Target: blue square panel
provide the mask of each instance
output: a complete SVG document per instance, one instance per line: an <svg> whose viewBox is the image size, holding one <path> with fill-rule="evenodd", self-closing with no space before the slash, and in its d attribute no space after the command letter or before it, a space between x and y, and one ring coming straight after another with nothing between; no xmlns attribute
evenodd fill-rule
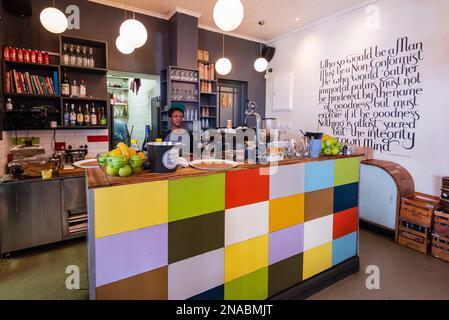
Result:
<svg viewBox="0 0 449 320"><path fill-rule="evenodd" d="M324 189L330 188L334 186L334 160L330 161L325 161L311 162L306 164L305 185L305 192L309 192Z"/></svg>
<svg viewBox="0 0 449 320"><path fill-rule="evenodd" d="M332 265L334 266L357 255L357 232L355 232L350 234L343 237L337 239L333 241L332 248Z"/></svg>
<svg viewBox="0 0 449 320"><path fill-rule="evenodd" d="M334 213L344 211L353 208L358 207L359 183L354 183L335 187L334 190Z"/></svg>

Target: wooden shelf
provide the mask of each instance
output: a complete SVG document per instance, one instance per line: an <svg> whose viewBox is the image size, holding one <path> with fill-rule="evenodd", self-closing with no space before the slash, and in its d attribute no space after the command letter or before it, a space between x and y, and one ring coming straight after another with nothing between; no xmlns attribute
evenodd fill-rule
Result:
<svg viewBox="0 0 449 320"><path fill-rule="evenodd" d="M199 63L202 63L207 65L216 64L216 62L209 61L203 60L198 60Z"/></svg>
<svg viewBox="0 0 449 320"><path fill-rule="evenodd" d="M213 93L212 91L212 93L204 92L200 92L200 94L207 95L217 95L217 93Z"/></svg>
<svg viewBox="0 0 449 320"><path fill-rule="evenodd" d="M61 96L51 95L45 95L31 94L27 94L9 93L5 93L6 98L7 97L14 98L33 98L52 99L59 99L60 97Z"/></svg>
<svg viewBox="0 0 449 320"><path fill-rule="evenodd" d="M129 104L125 103L117 103L113 104L113 106L126 106Z"/></svg>
<svg viewBox="0 0 449 320"><path fill-rule="evenodd" d="M3 60L5 64L10 66L12 67L16 66L17 67L24 67L32 69L32 68L37 69L58 69L59 67L59 65L49 64L41 64L24 62L12 61Z"/></svg>
<svg viewBox="0 0 449 320"><path fill-rule="evenodd" d="M107 100L105 99L96 98L82 97L62 97L63 100L81 101L101 102L107 102Z"/></svg>
<svg viewBox="0 0 449 320"><path fill-rule="evenodd" d="M212 80L200 79L200 81L205 82L215 83L219 81L215 80Z"/></svg>
<svg viewBox="0 0 449 320"><path fill-rule="evenodd" d="M91 130L100 129L108 129L108 126L76 126L70 127L71 126L67 127L60 127L56 129L65 130L72 130L89 129L93 129Z"/></svg>
<svg viewBox="0 0 449 320"><path fill-rule="evenodd" d="M59 111L25 111L18 111L12 110L14 111L5 111L5 113L6 115L11 114L39 114L43 113L52 114L61 114L61 112Z"/></svg>
<svg viewBox="0 0 449 320"><path fill-rule="evenodd" d="M61 65L61 68L65 68L69 71L82 72L89 73L105 75L108 71L107 69L99 68L94 68L80 67L68 65Z"/></svg>

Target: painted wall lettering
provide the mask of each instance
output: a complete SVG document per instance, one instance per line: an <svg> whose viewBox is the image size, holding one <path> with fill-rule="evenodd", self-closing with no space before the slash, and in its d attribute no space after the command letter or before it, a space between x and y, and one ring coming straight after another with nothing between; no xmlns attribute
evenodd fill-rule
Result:
<svg viewBox="0 0 449 320"><path fill-rule="evenodd" d="M318 122L320 128L340 138L342 142L370 148L383 153L398 152L414 149L416 140L416 129L421 118L420 109L420 97L423 93L422 79L419 68L421 62L424 58L423 42L413 42L405 36L397 39L394 47L385 49L375 45L364 49L362 53L350 54L338 60L323 59L320 64L320 86L318 96L318 103L320 107Z"/></svg>

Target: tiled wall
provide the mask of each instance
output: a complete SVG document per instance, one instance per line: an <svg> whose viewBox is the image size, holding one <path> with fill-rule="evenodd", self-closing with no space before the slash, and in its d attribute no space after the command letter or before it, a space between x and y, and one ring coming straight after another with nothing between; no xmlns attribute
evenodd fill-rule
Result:
<svg viewBox="0 0 449 320"><path fill-rule="evenodd" d="M3 139L1 140L0 141L0 175L1 175L5 174L7 161L7 155L11 145L10 135L9 132L2 132Z"/></svg>
<svg viewBox="0 0 449 320"><path fill-rule="evenodd" d="M159 95L160 89L158 81L153 80L141 79L142 86L140 88L138 95L137 95L130 90L128 95L129 109L128 129L131 131L132 124L134 126L133 135L132 133L133 138L137 139L141 146L145 137L145 125L151 125L151 99Z"/></svg>
<svg viewBox="0 0 449 320"><path fill-rule="evenodd" d="M359 158L342 159L282 166L271 176L262 174L259 169L243 170L175 180L146 183L94 190L94 205L88 209L95 217L94 230L95 240L88 245L95 246L95 269L90 271L95 275L96 299L264 299L273 296L357 255ZM141 198L152 204L142 211Z"/></svg>

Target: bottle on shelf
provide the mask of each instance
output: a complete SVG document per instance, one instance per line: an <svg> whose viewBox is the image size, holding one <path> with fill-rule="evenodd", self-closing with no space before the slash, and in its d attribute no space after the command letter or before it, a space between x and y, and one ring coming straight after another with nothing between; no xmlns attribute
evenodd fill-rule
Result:
<svg viewBox="0 0 449 320"><path fill-rule="evenodd" d="M8 46L4 45L3 50L3 59L6 61L10 61L10 48Z"/></svg>
<svg viewBox="0 0 449 320"><path fill-rule="evenodd" d="M106 108L102 107L100 124L101 126L105 126L107 125L107 121L105 109Z"/></svg>
<svg viewBox="0 0 449 320"><path fill-rule="evenodd" d="M92 102L91 117L91 124L92 126L96 126L98 125L97 116L95 109L95 107L93 103Z"/></svg>
<svg viewBox="0 0 449 320"><path fill-rule="evenodd" d="M30 52L31 58L30 56L31 63L37 63L37 50L31 50L31 54Z"/></svg>
<svg viewBox="0 0 449 320"><path fill-rule="evenodd" d="M61 95L66 97L70 96L70 87L69 80L67 74L67 70L65 69L64 68L63 79L61 86Z"/></svg>
<svg viewBox="0 0 449 320"><path fill-rule="evenodd" d="M89 68L93 68L95 67L95 63L93 53L93 48L90 47L89 49L88 60L88 66Z"/></svg>
<svg viewBox="0 0 449 320"><path fill-rule="evenodd" d="M63 48L62 57L61 56L62 60L62 64L65 65L69 65L70 61L69 54L67 46L67 44L63 44Z"/></svg>
<svg viewBox="0 0 449 320"><path fill-rule="evenodd" d="M77 121L77 116L75 111L75 107L73 103L71 104L70 121L70 126L75 126Z"/></svg>
<svg viewBox="0 0 449 320"><path fill-rule="evenodd" d="M83 67L87 67L89 66L88 62L88 58L87 49L84 45L82 53L82 65Z"/></svg>
<svg viewBox="0 0 449 320"><path fill-rule="evenodd" d="M26 49L24 52L24 62L29 63L31 62L31 51L30 49Z"/></svg>
<svg viewBox="0 0 449 320"><path fill-rule="evenodd" d="M44 59L43 63L47 65L50 63L49 57L49 53L48 52L44 52L43 55L43 61ZM25 59L25 54L24 57Z"/></svg>
<svg viewBox="0 0 449 320"><path fill-rule="evenodd" d="M76 80L74 80L72 85L71 88L71 92L70 92L72 97L76 97L79 96L79 88L77 84Z"/></svg>
<svg viewBox="0 0 449 320"><path fill-rule="evenodd" d="M91 117L88 104L87 103L85 107L84 120L84 125L86 126L90 126L91 124Z"/></svg>
<svg viewBox="0 0 449 320"><path fill-rule="evenodd" d="M83 58L82 58L80 46L77 46L76 49L76 66L78 67L82 67L83 65Z"/></svg>
<svg viewBox="0 0 449 320"><path fill-rule="evenodd" d="M142 151L146 152L147 150L147 143L151 142L151 127L150 125L146 125L145 128L145 137L142 146Z"/></svg>
<svg viewBox="0 0 449 320"><path fill-rule="evenodd" d="M85 97L87 96L87 92L85 82L86 81L82 80L81 81L79 88L79 96L81 97Z"/></svg>
<svg viewBox="0 0 449 320"><path fill-rule="evenodd" d="M23 49L21 48L19 48L17 52L17 61L19 62L23 62Z"/></svg>
<svg viewBox="0 0 449 320"><path fill-rule="evenodd" d="M99 107L97 107L97 125L100 126L101 124L101 117L102 119L101 108Z"/></svg>
<svg viewBox="0 0 449 320"><path fill-rule="evenodd" d="M84 114L83 114L81 105L79 105L79 107L77 115L77 126L83 126L84 122Z"/></svg>
<svg viewBox="0 0 449 320"><path fill-rule="evenodd" d="M65 127L68 127L70 124L70 114L68 108L68 103L65 103L63 118L64 119L63 123Z"/></svg>
<svg viewBox="0 0 449 320"><path fill-rule="evenodd" d="M6 111L9 112L13 111L13 105L11 99L12 98L8 98L6 104Z"/></svg>
<svg viewBox="0 0 449 320"><path fill-rule="evenodd" d="M74 49L74 46L72 45L70 45L69 54L69 63L71 66L75 66L76 64L76 57Z"/></svg>
<svg viewBox="0 0 449 320"><path fill-rule="evenodd" d="M37 52L37 63L40 64L44 64L44 56L42 51L40 50L38 51Z"/></svg>
<svg viewBox="0 0 449 320"><path fill-rule="evenodd" d="M11 61L17 61L17 48L13 47L10 50L10 56L9 54L10 60Z"/></svg>

